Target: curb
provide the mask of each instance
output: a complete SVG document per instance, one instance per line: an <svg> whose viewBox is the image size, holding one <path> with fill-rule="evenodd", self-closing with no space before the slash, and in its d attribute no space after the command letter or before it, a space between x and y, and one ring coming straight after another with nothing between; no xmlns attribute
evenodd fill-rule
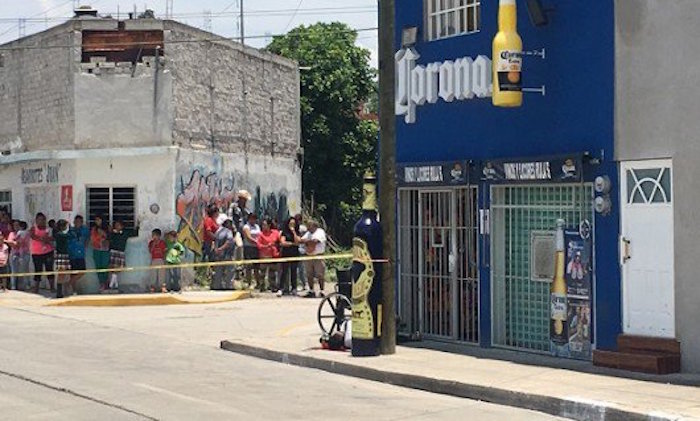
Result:
<svg viewBox="0 0 700 421"><path fill-rule="evenodd" d="M580 421L681 421L682 417L663 414L645 414L609 406L601 402L569 399L519 392L492 387L469 384L409 374L374 369L352 364L279 351L223 340L220 344L221 349L249 356L301 367L317 369L328 372L440 394L483 401L495 404L526 409Z"/></svg>
<svg viewBox="0 0 700 421"><path fill-rule="evenodd" d="M106 296L94 295L77 296L54 300L42 305L49 307L108 307L143 306L175 305L192 304L212 304L235 301L249 298L253 295L247 291L238 291L219 297L208 298L186 297L169 294L155 294L123 295Z"/></svg>

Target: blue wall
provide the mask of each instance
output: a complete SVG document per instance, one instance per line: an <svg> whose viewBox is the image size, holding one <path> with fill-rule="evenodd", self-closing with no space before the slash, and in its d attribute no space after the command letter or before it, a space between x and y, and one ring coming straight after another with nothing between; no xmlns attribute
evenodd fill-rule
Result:
<svg viewBox="0 0 700 421"><path fill-rule="evenodd" d="M612 0L602 0L583 3L572 0L543 0L546 5L552 4L557 10L550 15L550 24L537 29L530 23L524 1L518 4L518 27L526 50L546 48L547 59L524 58L523 84L529 87L546 86L548 95L525 94L524 105L516 110L493 107L489 98L444 103L440 98L437 103L417 107L417 122L409 125L399 116L397 127L398 143L397 158L398 162L418 162L426 160L447 160L458 156L474 159L538 155L589 151L598 155L603 148L606 156L612 158L613 138L614 63L614 17ZM480 32L432 42L420 41L415 48L421 55L418 64L482 55L491 56L491 42L497 30L498 0L483 0L482 5L482 27ZM419 26L419 39L423 39L423 2L419 0L398 1L396 19L397 43L400 47L400 30L406 26Z"/></svg>
<svg viewBox="0 0 700 421"><path fill-rule="evenodd" d="M596 301L597 349L614 349L616 336L621 330L620 278L617 246L619 227L617 167L613 161L614 129L614 9L612 0L600 0L584 3L572 0L542 0L545 7L554 7L548 26L536 28L529 22L525 1L518 1L518 30L522 38L525 50L546 48L546 60L525 57L523 65L523 87L546 86L547 96L526 92L523 107L511 109L493 107L490 98L465 100L448 103L439 98L437 103L417 106L416 123L406 124L403 116L397 117L397 162L421 162L466 159L480 160L511 157L548 156L580 152L587 152L603 161L586 178L601 174L609 175L616 187L611 194L615 208L610 216L596 216ZM491 56L491 42L497 30L498 0L482 0L482 25L479 33L429 42L424 40L423 0L399 0L396 11L396 45L400 47L401 29L407 26L419 26L419 41L415 48L421 56L416 63L422 65L469 56L475 59L479 55ZM482 269L482 314L490 318L488 271ZM487 345L490 320L482 320L482 344ZM481 195L480 206L488 206L488 200Z"/></svg>

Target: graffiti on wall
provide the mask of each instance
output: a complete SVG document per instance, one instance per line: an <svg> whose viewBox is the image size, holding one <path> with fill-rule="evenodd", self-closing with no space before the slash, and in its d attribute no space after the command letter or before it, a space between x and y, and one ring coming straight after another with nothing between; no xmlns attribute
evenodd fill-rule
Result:
<svg viewBox="0 0 700 421"><path fill-rule="evenodd" d="M227 209L235 199L234 181L232 176L225 180L216 173L212 172L205 176L200 170L193 170L188 181L182 176L180 181L181 189L176 199L176 212L180 222L178 230L178 240L186 247L199 256L202 252L203 230L204 219L206 215L206 207L210 204L215 204L221 209Z"/></svg>
<svg viewBox="0 0 700 421"><path fill-rule="evenodd" d="M253 198L254 204L254 212L261 217L268 217L281 223L290 216L288 204L287 195L285 191L280 192L279 194L271 193L264 195L262 193L260 187L257 187Z"/></svg>
<svg viewBox="0 0 700 421"><path fill-rule="evenodd" d="M206 175L200 170L196 169L191 172L189 178L182 176L180 180L180 186L176 200L176 212L179 219L178 240L186 247L197 255L201 255L203 246L204 220L206 216L207 205L214 204L222 211L226 211L237 198L234 175L222 176L215 172L211 172ZM248 205L258 216L274 218L281 222L290 215L286 191L264 194L258 186L253 192L253 202Z"/></svg>

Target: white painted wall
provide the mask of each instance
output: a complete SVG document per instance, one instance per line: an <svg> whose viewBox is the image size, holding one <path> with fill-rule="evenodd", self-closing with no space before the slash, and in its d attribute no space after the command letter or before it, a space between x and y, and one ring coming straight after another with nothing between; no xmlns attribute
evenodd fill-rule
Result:
<svg viewBox="0 0 700 421"><path fill-rule="evenodd" d="M12 189L14 217L32 221L34 214L26 205L27 188L35 192L43 189L47 192L35 209L45 212L48 218L72 220L78 214L88 216L86 189L90 187L136 187L136 212L140 227L139 237L129 240L127 248L127 267L148 266L151 260L146 246L155 227L165 232L180 229L181 220L176 208L177 200L190 181L193 172L197 171L204 177L213 175L212 189L205 183L195 191L201 209L219 192L230 191L232 196L241 188L253 193L252 210L258 205L262 210L283 208L292 215L301 211L301 172L295 160L287 157L251 156L247 159L245 154L223 154L170 147L158 148L128 148L92 151L65 151L54 154L55 159L37 159L0 165L0 190ZM126 292L141 292L145 290L148 272L123 273L119 288ZM60 189L64 184L73 186L73 211L60 212ZM42 181L22 184L22 170L42 169ZM84 278L80 286L81 293L95 293L98 287L96 276L90 275ZM46 178L46 166L58 167L58 178L50 180ZM88 250L88 267L93 268L92 251ZM156 203L160 209L156 215L149 208ZM193 278L190 273L182 275L184 283ZM190 252L186 259L191 261L195 255ZM22 160L21 156L13 156L14 161Z"/></svg>

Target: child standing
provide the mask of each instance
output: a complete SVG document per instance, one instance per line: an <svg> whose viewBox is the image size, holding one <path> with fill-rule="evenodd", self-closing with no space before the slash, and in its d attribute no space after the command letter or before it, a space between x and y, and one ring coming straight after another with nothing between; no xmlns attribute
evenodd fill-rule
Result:
<svg viewBox="0 0 700 421"><path fill-rule="evenodd" d="M110 250L108 236L109 228L101 216L97 216L94 221L94 225L91 231L91 243L93 250L93 258L96 269L101 270L108 269L110 262ZM109 277L107 272L102 271L97 273L100 286L100 292L104 291L108 288Z"/></svg>
<svg viewBox="0 0 700 421"><path fill-rule="evenodd" d="M167 252L165 260L167 265L180 265L182 262L182 256L185 252L185 248L177 239L177 233L174 231L170 231L167 236ZM173 267L167 269L167 291L175 291L179 292L181 289L180 283L181 273L181 269L178 267Z"/></svg>
<svg viewBox="0 0 700 421"><path fill-rule="evenodd" d="M11 248L10 259L10 266L13 274L24 273L29 272L30 253L29 250L30 241L29 234L27 230L28 226L26 222L22 221L13 221L13 230L10 234L7 242ZM20 276L13 275L11 284L13 289L26 290L31 286L29 283L29 277L25 276Z"/></svg>
<svg viewBox="0 0 700 421"><path fill-rule="evenodd" d="M56 298L63 298L63 287L70 282L70 275L61 273L62 272L71 270L69 251L69 241L70 239L68 221L61 219L56 224L53 232L53 236L55 243L54 266L54 270L57 274L56 285Z"/></svg>
<svg viewBox="0 0 700 421"><path fill-rule="evenodd" d="M53 238L51 234L51 228L47 226L46 216L42 213L37 213L35 220L35 224L30 231L30 239L31 237L30 247L35 273L53 272L53 261L54 253ZM41 275L38 274L34 276L35 284L33 288L33 293L38 293L41 280ZM52 292L54 291L54 275L48 275L47 278L49 286Z"/></svg>
<svg viewBox="0 0 700 421"><path fill-rule="evenodd" d="M109 236L110 254L110 269L120 269L126 267L126 257L125 253L129 236L128 232L124 228L122 221L115 221L113 229ZM118 289L118 272L115 271L110 273L110 278L109 289Z"/></svg>
<svg viewBox="0 0 700 421"><path fill-rule="evenodd" d="M162 233L160 229L154 229L152 232L152 239L148 242L148 247L151 257L151 266L163 266L165 263L165 257L167 250L166 242L162 238ZM166 269L156 269L154 274L155 282L150 287L151 292L159 291L163 292L167 292L165 284L166 278Z"/></svg>
<svg viewBox="0 0 700 421"><path fill-rule="evenodd" d="M9 269L8 267L10 255L10 248L5 242L4 234L0 230L0 274L5 275L9 274ZM7 288L7 277L2 277L0 280L0 291L4 292Z"/></svg>

